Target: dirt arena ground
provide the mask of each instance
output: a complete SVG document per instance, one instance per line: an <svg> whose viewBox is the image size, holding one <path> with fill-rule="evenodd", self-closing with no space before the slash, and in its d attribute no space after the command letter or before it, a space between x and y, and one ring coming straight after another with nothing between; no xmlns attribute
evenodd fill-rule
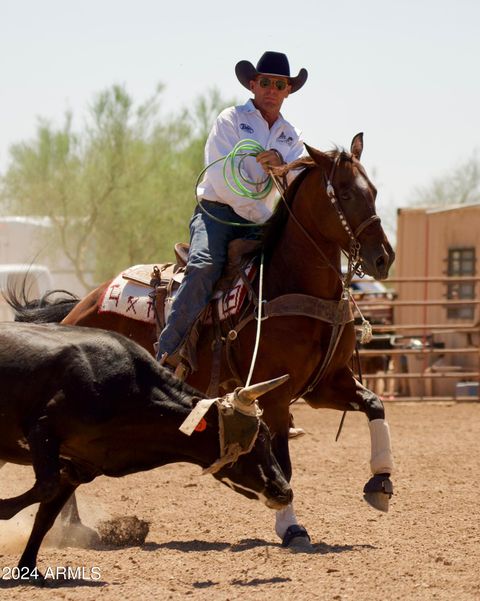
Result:
<svg viewBox="0 0 480 601"><path fill-rule="evenodd" d="M117 480L102 477L79 491L80 511L85 522L92 525L105 518L131 514L152 523L144 546L98 550L42 546L39 557L39 568L55 572L60 567L83 568L83 579L52 580L46 588L31 587L14 580L0 580L0 599L107 601L147 599L251 600L303 600L376 601L405 600L471 601L480 599L480 529L478 504L480 475L480 405L387 405L397 467L394 478L395 494L389 514L379 514L362 500L362 486L368 478L369 434L365 416L348 414L340 442L333 442L341 413L325 410L316 412L302 403L294 408L296 422L308 431L308 436L291 441L297 514L312 536L314 553L297 555L281 548L273 532L274 513L259 504L245 499L216 482L211 476L199 476L199 468L182 464ZM3 577L16 562L28 531L28 515L0 523L0 565ZM31 469L7 465L0 472L0 497L23 492L32 480Z"/></svg>

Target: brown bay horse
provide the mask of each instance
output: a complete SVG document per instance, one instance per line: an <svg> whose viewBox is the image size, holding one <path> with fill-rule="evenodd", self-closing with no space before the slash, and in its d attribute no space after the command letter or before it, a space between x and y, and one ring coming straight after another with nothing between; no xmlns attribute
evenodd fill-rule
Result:
<svg viewBox="0 0 480 601"><path fill-rule="evenodd" d="M262 397L263 418L271 430L273 450L288 480L292 474L288 443L290 400L301 397L314 408L328 407L344 411L360 411L366 414L370 425L372 478L365 485L364 498L375 507L386 512L393 487L389 478L392 468L389 432L382 401L355 378L350 365L356 342L356 336L348 295L348 279L358 267L376 279L385 279L395 256L375 211L376 190L360 162L364 137L359 133L352 141L350 152L337 149L325 153L307 146L309 156L283 169L302 168L301 172L292 182L268 224L263 244L264 264L261 334L251 382L265 381L286 373L290 374L290 381L277 391ZM60 304L58 318L62 318L69 307L74 307L62 321L66 324L97 327L117 331L135 340L151 352L156 338L155 326L115 314L98 312L99 302L110 282L106 282L79 302ZM218 380L224 389L232 389L246 379L250 369L258 322L252 312L240 324L228 323L224 332ZM207 391L212 371L213 327L204 325L197 344L198 369L188 376L187 381L200 390ZM275 530L285 545L309 546L309 538L305 529L298 525L293 506L277 513ZM28 314L28 307L16 305L18 320L41 319L41 308ZM349 258L349 275L341 276L341 252Z"/></svg>

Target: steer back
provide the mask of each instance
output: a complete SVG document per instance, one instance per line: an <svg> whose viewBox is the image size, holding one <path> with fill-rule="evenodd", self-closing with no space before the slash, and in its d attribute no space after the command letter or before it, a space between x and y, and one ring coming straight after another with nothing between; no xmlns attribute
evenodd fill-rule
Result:
<svg viewBox="0 0 480 601"><path fill-rule="evenodd" d="M178 429L201 398L201 393L176 379L137 344L120 335L101 330L55 325L10 323L0 325L0 410L3 416L0 426L0 458L15 463L34 463L36 459L31 444L32 431L41 428L44 436L55 441L61 461L78 482L89 481L100 474L119 476L179 461L195 463L206 469L224 456L228 459L217 466L215 476L250 498L260 498L271 506L284 505L291 499L291 491L271 451L268 430L255 415L255 431L246 447L241 447L241 441L231 440L232 430L219 425L218 411L209 411L205 416L205 429L197 428L190 437Z"/></svg>

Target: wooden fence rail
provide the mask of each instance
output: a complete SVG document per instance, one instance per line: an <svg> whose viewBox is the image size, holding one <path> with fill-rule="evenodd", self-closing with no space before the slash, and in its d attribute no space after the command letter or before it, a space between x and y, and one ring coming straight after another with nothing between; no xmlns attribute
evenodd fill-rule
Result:
<svg viewBox="0 0 480 601"><path fill-rule="evenodd" d="M431 299L425 298L426 284L433 283L447 284L474 283L480 282L480 276L432 276L431 277L391 278L383 283L388 287L389 295L374 294L357 298L356 302L364 315L378 311L393 317L390 323L373 324L374 341L383 341L388 348L361 348L362 374L368 386L383 396L386 401L413 401L417 400L461 402L478 402L480 398L478 393L480 378L480 322L448 317L447 310L457 307L474 307L474 319L478 319L480 295L475 294L475 298L440 298ZM425 322L395 323L395 309L406 307L423 308ZM417 298L401 298L390 285L405 283L419 285ZM436 323L427 323L426 316L428 307L437 307L435 315L440 315L438 307L445 307L445 322L436 319ZM368 366L380 361L382 357L386 369L369 371ZM439 343L438 339L453 341ZM442 388L451 392L445 394ZM436 394L431 393L435 388Z"/></svg>

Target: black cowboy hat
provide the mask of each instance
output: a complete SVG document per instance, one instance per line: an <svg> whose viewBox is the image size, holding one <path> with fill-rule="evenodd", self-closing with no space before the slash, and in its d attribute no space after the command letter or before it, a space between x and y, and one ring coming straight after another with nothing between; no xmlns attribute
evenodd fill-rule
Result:
<svg viewBox="0 0 480 601"><path fill-rule="evenodd" d="M237 63L235 70L236 75L241 84L248 89L250 89L250 81L255 79L259 74L283 77L286 77L291 87L291 93L295 92L301 88L307 80L308 74L306 69L302 68L296 77L291 77L289 64L287 56L282 53L271 51L266 51L262 56L258 62L256 68L248 61L244 60Z"/></svg>

